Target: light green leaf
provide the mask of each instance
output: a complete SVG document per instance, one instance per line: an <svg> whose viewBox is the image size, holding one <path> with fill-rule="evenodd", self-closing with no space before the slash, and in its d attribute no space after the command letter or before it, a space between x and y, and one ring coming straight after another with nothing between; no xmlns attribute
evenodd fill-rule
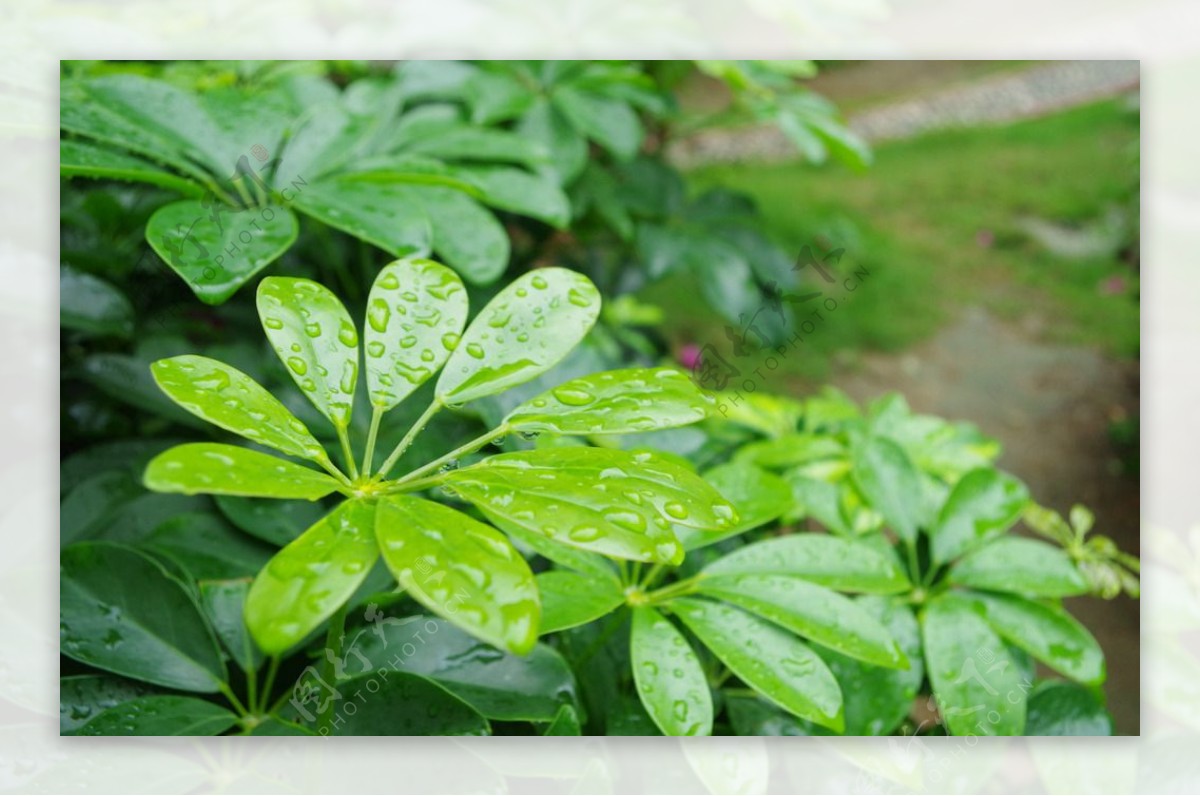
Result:
<svg viewBox="0 0 1200 796"><path fill-rule="evenodd" d="M678 564L685 550L671 531L671 524L719 530L731 526L737 519L733 507L694 473L654 455L606 449L573 447L547 449L496 455L476 465L449 473L444 477L449 487L489 515L568 545L614 557Z"/></svg>
<svg viewBox="0 0 1200 796"><path fill-rule="evenodd" d="M223 304L245 283L290 248L298 235L298 222L289 208L275 205L238 210L213 201L183 200L159 207L146 223L146 239L158 255L184 280L199 299L208 304Z"/></svg>
<svg viewBox="0 0 1200 796"><path fill-rule="evenodd" d="M60 586L60 649L64 655L89 665L155 684L186 691L215 692L227 676L215 639L189 594L156 563L134 550L110 543L86 542L69 546L61 553Z"/></svg>
<svg viewBox="0 0 1200 796"><path fill-rule="evenodd" d="M751 464L735 461L712 468L703 474L704 480L734 505L740 521L731 529L720 533L683 528L676 529L677 534L687 550L697 549L762 526L780 517L792 507L792 495L790 487L778 477Z"/></svg>
<svg viewBox="0 0 1200 796"><path fill-rule="evenodd" d="M784 478L791 488L794 503L793 510L789 514L789 520L810 517L819 522L830 531L841 536L853 536L854 532L842 512L841 498L845 487L845 483L832 483L806 475L802 467L785 472Z"/></svg>
<svg viewBox="0 0 1200 796"><path fill-rule="evenodd" d="M597 373L572 380L536 396L517 407L505 418L504 423L515 431L530 433L546 432L578 436L636 433L687 425L706 418L710 403L689 378L681 372L670 368L635 368Z"/></svg>
<svg viewBox="0 0 1200 796"><path fill-rule="evenodd" d="M349 599L369 573L380 553L374 534L375 506L371 502L352 500L342 503L328 515L275 555L254 581L246 600L245 620L252 636L267 655L279 655L304 639Z"/></svg>
<svg viewBox="0 0 1200 796"><path fill-rule="evenodd" d="M271 447L284 453L320 463L330 463L325 450L303 423L269 392L248 375L222 362L198 355L184 355L156 361L151 366L151 375L165 394L191 414L261 445Z"/></svg>
<svg viewBox="0 0 1200 796"><path fill-rule="evenodd" d="M455 127L440 134L421 137L405 143L402 151L406 154L423 155L447 161L476 161L486 163L513 163L533 168L543 163L549 158L545 147L534 141L507 131L463 125Z"/></svg>
<svg viewBox="0 0 1200 796"><path fill-rule="evenodd" d="M367 618L374 623L353 639L348 648L361 652L374 669L394 669L397 656L402 656L404 671L430 678L488 718L503 721L550 721L563 704L574 704L577 698L574 675L562 656L548 645L538 644L526 655L521 656L505 653L457 628L447 621L426 616L407 617L403 619L382 616L367 609Z"/></svg>
<svg viewBox="0 0 1200 796"><path fill-rule="evenodd" d="M155 457L146 468L144 484L153 491L188 494L217 494L287 498L319 499L337 490L340 484L328 475L271 455L232 445L209 443L190 443L174 447Z"/></svg>
<svg viewBox="0 0 1200 796"><path fill-rule="evenodd" d="M1010 476L990 468L978 468L967 473L955 485L941 510L936 527L932 529L930 536L932 558L937 563L949 562L961 555L973 546L1008 530L1019 518L1029 499L1028 491L1022 483Z"/></svg>
<svg viewBox="0 0 1200 796"><path fill-rule="evenodd" d="M562 570L553 570L537 574L536 580L542 608L542 614L539 633L543 635L585 624L605 616L625 602L625 596L611 579L590 577L579 573Z"/></svg>
<svg viewBox="0 0 1200 796"><path fill-rule="evenodd" d="M215 736L221 734L237 724L237 716L226 709L212 703L193 697L158 695L137 698L108 708L79 728L76 734L83 736Z"/></svg>
<svg viewBox="0 0 1200 796"><path fill-rule="evenodd" d="M468 307L467 295L460 279L453 271L431 260L418 259L396 261L385 266L376 277L368 299L364 338L367 387L372 405L382 410L388 410L399 404L443 365L457 345L466 322Z"/></svg>
<svg viewBox="0 0 1200 796"><path fill-rule="evenodd" d="M64 328L100 335L110 335L121 338L127 338L133 333L134 323L133 307L123 293L109 282L63 264L60 268L60 325Z"/></svg>
<svg viewBox="0 0 1200 796"><path fill-rule="evenodd" d="M435 682L404 671L396 671L376 680L379 687L352 712L344 708L351 703L333 702L331 709L341 721L335 721L332 734L339 736L378 736L382 735L405 736L478 736L490 734L487 720L466 703ZM350 694L360 691L366 692L370 675L356 680L350 680L342 687Z"/></svg>
<svg viewBox="0 0 1200 796"><path fill-rule="evenodd" d="M439 400L446 405L455 406L506 390L535 378L562 360L585 336L595 322L600 310L600 296L594 285L583 275L561 268L543 268L527 273L509 285L490 301L470 325L439 378L436 391Z"/></svg>
<svg viewBox="0 0 1200 796"><path fill-rule="evenodd" d="M838 440L831 436L821 434L799 433L789 433L782 436L745 445L738 449L735 458L740 461L748 461L765 468L783 470L821 460L845 458L847 450Z"/></svg>
<svg viewBox="0 0 1200 796"><path fill-rule="evenodd" d="M1098 685L1104 682L1106 675L1104 654L1096 640L1086 628L1062 609L1011 595L972 593L969 597L984 608L986 621L1006 640L1062 674L1087 685Z"/></svg>
<svg viewBox="0 0 1200 796"><path fill-rule="evenodd" d="M683 635L673 624L652 608L639 606L633 613L630 647L630 659L639 696L649 715L666 736L707 736L712 734L713 703L706 676L695 653Z"/></svg>
<svg viewBox="0 0 1200 796"><path fill-rule="evenodd" d="M833 589L874 594L892 594L906 591L911 588L911 583L895 559L861 542L816 533L800 533L750 544L715 561L704 570L709 575L773 574L794 576Z"/></svg>
<svg viewBox="0 0 1200 796"><path fill-rule="evenodd" d="M548 177L534 175L516 168L490 167L456 167L451 171L479 189L481 201L490 206L536 219L559 228L565 228L571 219L570 202L557 183Z"/></svg>
<svg viewBox="0 0 1200 796"><path fill-rule="evenodd" d="M793 714L840 732L844 725L841 694L837 682L820 657L794 636L745 612L727 605L692 599L675 599L669 605L684 623L733 673L756 691Z"/></svg>
<svg viewBox="0 0 1200 796"><path fill-rule="evenodd" d="M496 217L468 194L454 188L432 185L415 185L410 188L411 195L422 206L431 226L433 251L447 264L451 266L472 284L486 285L492 283L503 273L509 262L510 244L507 233Z"/></svg>
<svg viewBox="0 0 1200 796"><path fill-rule="evenodd" d="M317 409L339 429L349 427L359 366L358 333L347 311L338 298L324 286L307 279L269 276L258 285L257 306L265 333L295 382Z"/></svg>
<svg viewBox="0 0 1200 796"><path fill-rule="evenodd" d="M59 681L60 735L72 735L77 729L104 710L152 692L152 688L144 684L109 675L97 674L62 677Z"/></svg>
<svg viewBox="0 0 1200 796"><path fill-rule="evenodd" d="M906 544L915 544L921 514L920 483L917 471L908 456L901 447L887 438L874 437L867 440L854 452L853 473L856 483L873 508L882 514L889 525Z"/></svg>
<svg viewBox="0 0 1200 796"><path fill-rule="evenodd" d="M1002 641L969 602L950 593L929 602L920 617L927 670L940 713L950 733L955 735L1004 736L1021 735L1025 722L1026 688L1018 668Z"/></svg>
<svg viewBox="0 0 1200 796"><path fill-rule="evenodd" d="M889 668L908 668L908 662L886 629L852 600L833 591L791 576L772 574L708 575L699 582L701 593L735 604L810 640L854 658Z"/></svg>
<svg viewBox="0 0 1200 796"><path fill-rule="evenodd" d="M1043 681L1035 687L1029 697L1025 736L1110 736L1114 734L1114 723L1112 717L1092 691L1075 683L1060 681Z"/></svg>
<svg viewBox="0 0 1200 796"><path fill-rule="evenodd" d="M249 636L244 617L245 602L252 582L248 579L203 581L199 583L201 605L217 635L233 659L243 671L249 672L259 667L263 660L263 655Z"/></svg>
<svg viewBox="0 0 1200 796"><path fill-rule="evenodd" d="M594 578L620 584L616 568L610 560L600 555L564 545L541 533L532 531L504 519L498 515L492 514L488 518L495 526L511 537L522 546L554 563Z"/></svg>
<svg viewBox="0 0 1200 796"><path fill-rule="evenodd" d="M179 176L151 162L130 154L109 149L80 140L62 139L60 143L60 173L67 178L76 176L141 182L155 185L176 191L190 197L201 198L206 190L197 182Z"/></svg>
<svg viewBox="0 0 1200 796"><path fill-rule="evenodd" d="M537 641L540 606L537 590L530 567L502 534L460 512L437 503L401 494L380 500L376 517L376 534L385 562L408 593L425 607L482 640L517 654L526 654Z"/></svg>
<svg viewBox="0 0 1200 796"><path fill-rule="evenodd" d="M1058 598L1083 594L1089 590L1088 583L1067 554L1059 548L1039 541L1010 536L1003 536L974 550L958 561L949 571L950 582L987 590L1019 593L1035 597Z"/></svg>
<svg viewBox="0 0 1200 796"><path fill-rule="evenodd" d="M431 253L433 246L433 235L431 223L420 202L416 201L408 185L356 179L336 179L315 182L296 195L293 204L297 210L378 247L395 257L425 256Z"/></svg>
<svg viewBox="0 0 1200 796"><path fill-rule="evenodd" d="M582 132L621 159L628 159L636 154L641 144L644 132L635 112L624 102L605 98L567 86L563 86L556 89L551 96L554 104L578 131Z"/></svg>

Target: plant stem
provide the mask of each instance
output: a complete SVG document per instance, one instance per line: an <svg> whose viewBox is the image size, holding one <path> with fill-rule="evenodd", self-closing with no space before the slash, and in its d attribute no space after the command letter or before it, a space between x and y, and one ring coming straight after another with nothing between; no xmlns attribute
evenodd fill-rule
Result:
<svg viewBox="0 0 1200 796"><path fill-rule="evenodd" d="M905 543L907 553L911 580L915 583L921 583L921 574L919 568L918 556L915 543Z"/></svg>
<svg viewBox="0 0 1200 796"><path fill-rule="evenodd" d="M243 716L248 715L249 712L235 694L227 683L222 682L218 684L218 689L227 699L230 703L237 711L239 715Z"/></svg>
<svg viewBox="0 0 1200 796"><path fill-rule="evenodd" d="M268 665L266 676L261 695L260 707L259 710L263 713L267 712L271 693L280 663L280 656L272 656Z"/></svg>
<svg viewBox="0 0 1200 796"><path fill-rule="evenodd" d="M347 427L337 426L337 432L343 455L347 467L349 471L350 479L357 479L359 474L350 444Z"/></svg>
<svg viewBox="0 0 1200 796"><path fill-rule="evenodd" d="M327 457L321 460L317 460L317 463L327 472L344 485L348 487L352 485L349 477L338 468Z"/></svg>
<svg viewBox="0 0 1200 796"><path fill-rule="evenodd" d="M325 659L322 665L322 679L330 683L334 677L334 659L340 659L342 653L345 631L345 623L348 611L348 603L341 606L331 618L327 634L325 647L326 651ZM327 731L332 729L333 703L331 699L325 711L318 716L319 726Z"/></svg>
<svg viewBox="0 0 1200 796"><path fill-rule="evenodd" d="M646 594L647 600L652 604L660 603L676 597L683 596L697 590L701 576L698 575L678 581L663 588Z"/></svg>
<svg viewBox="0 0 1200 796"><path fill-rule="evenodd" d="M387 474L412 443L416 436L428 423L431 419L442 407L441 401L435 399L411 427L382 465L377 475L380 478L385 478Z"/></svg>
<svg viewBox="0 0 1200 796"><path fill-rule="evenodd" d="M436 471L443 465L462 456L475 451L494 440L506 435L510 431L506 425L502 425L480 436L397 480L395 484L406 484L419 478L432 471Z"/></svg>
<svg viewBox="0 0 1200 796"><path fill-rule="evenodd" d="M373 461L378 432L383 414L383 410L379 407L375 406L373 410L372 418L367 439L361 470L362 474L369 477L372 473Z"/></svg>
<svg viewBox="0 0 1200 796"><path fill-rule="evenodd" d="M598 650L602 648L623 623L625 611L623 606L613 613L604 627L596 638L584 651L575 663L576 670L588 661Z"/></svg>
<svg viewBox="0 0 1200 796"><path fill-rule="evenodd" d="M649 588L660 574L665 567L665 564L661 563L657 563L647 572L641 583L641 587L644 589Z"/></svg>
<svg viewBox="0 0 1200 796"><path fill-rule="evenodd" d="M257 687L257 669L252 666L246 671L247 685L247 704L251 712L255 711L258 702Z"/></svg>

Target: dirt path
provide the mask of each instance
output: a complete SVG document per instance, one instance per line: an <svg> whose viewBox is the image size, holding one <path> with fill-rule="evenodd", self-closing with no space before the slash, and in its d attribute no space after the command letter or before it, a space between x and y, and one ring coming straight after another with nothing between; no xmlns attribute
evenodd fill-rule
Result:
<svg viewBox="0 0 1200 796"><path fill-rule="evenodd" d="M1040 343L1033 328L1025 329L1000 321L979 308L967 308L958 320L945 327L931 339L899 355L866 354L854 369L835 372L829 381L862 402L889 391L903 392L914 410L972 422L1004 445L1000 465L1025 480L1037 500L1065 513L1076 501L1092 508L1098 518L1096 532L1111 536L1122 548L1137 553L1140 521L1138 477L1123 473L1109 441L1108 430L1112 419L1138 416L1138 363L1115 361L1087 348ZM1139 733L1139 609L1137 601L1120 598L1110 603L1092 599L1070 600L1069 608L1094 632L1108 657L1108 681L1105 687L1121 735Z"/></svg>

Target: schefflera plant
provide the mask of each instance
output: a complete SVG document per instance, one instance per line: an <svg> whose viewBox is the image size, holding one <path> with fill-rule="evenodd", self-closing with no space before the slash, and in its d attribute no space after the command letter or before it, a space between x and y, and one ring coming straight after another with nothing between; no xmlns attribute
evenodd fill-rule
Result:
<svg viewBox="0 0 1200 796"><path fill-rule="evenodd" d="M540 600L533 572L507 537L493 526L421 494L441 485L505 529L550 543L640 562L677 565L685 553L674 526L721 531L737 521L732 505L691 471L658 455L592 447L519 451L493 455L472 466L449 470L444 465L513 433L619 434L685 425L706 417L709 401L682 373L666 368L618 370L572 380L518 406L495 428L445 455L394 479L388 474L433 415L527 382L552 368L582 340L599 316L600 296L588 278L560 267L531 271L497 294L465 330L469 299L457 274L428 259L406 259L382 268L370 292L362 338L339 298L315 281L271 276L260 282L256 302L265 333L299 388L334 427L340 443L340 467L301 421L263 387L230 365L196 355L155 361L152 374L165 393L189 412L251 441L316 465L312 467L234 444L196 443L174 446L148 463L144 482L155 491L317 500L339 491L346 499L272 558L255 579L245 600L245 621L261 650L276 659L330 619L330 644L339 644L348 601L381 556L399 584L418 603L484 641L518 655L531 651L539 636ZM376 466L376 442L382 417L441 369L433 401L387 457ZM348 432L362 363L373 416L359 465Z"/></svg>

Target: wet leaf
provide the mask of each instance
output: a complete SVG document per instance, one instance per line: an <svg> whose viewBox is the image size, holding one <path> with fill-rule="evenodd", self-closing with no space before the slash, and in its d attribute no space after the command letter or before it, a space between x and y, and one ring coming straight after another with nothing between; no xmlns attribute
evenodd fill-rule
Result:
<svg viewBox="0 0 1200 796"><path fill-rule="evenodd" d="M1010 595L973 593L969 597L984 608L987 622L1006 640L1067 677L1089 685L1097 685L1104 682L1106 675L1104 655L1097 641L1084 626L1060 608Z"/></svg>
<svg viewBox="0 0 1200 796"><path fill-rule="evenodd" d="M671 524L718 530L729 527L738 519L731 505L694 473L649 453L636 453L607 449L574 447L536 450L494 456L476 465L446 474L446 485L489 515L568 545L620 558L678 564L685 552L671 530Z"/></svg>
<svg viewBox="0 0 1200 796"><path fill-rule="evenodd" d="M821 534L803 533L762 541L745 546L713 562L704 571L709 575L772 574L793 576L836 590L879 594L890 594L906 591L911 588L911 583L895 559L861 542Z"/></svg>
<svg viewBox="0 0 1200 796"><path fill-rule="evenodd" d="M735 461L720 465L704 472L703 479L734 505L739 521L729 530L718 533L678 527L676 533L687 550L697 549L737 535L766 524L778 518L792 507L792 493L790 487L778 477L749 463Z"/></svg>
<svg viewBox="0 0 1200 796"><path fill-rule="evenodd" d="M429 221L433 237L432 249L436 255L474 284L491 284L503 273L509 262L510 242L504 227L491 213L465 192L451 187L423 185L414 185L410 189L415 199L419 201Z"/></svg>
<svg viewBox="0 0 1200 796"><path fill-rule="evenodd" d="M351 318L339 299L325 287L311 280L285 277L269 277L260 282L257 295L257 308L266 335L296 384L317 409L340 430L349 426L359 367L358 333Z"/></svg>
<svg viewBox="0 0 1200 796"><path fill-rule="evenodd" d="M67 178L76 176L141 182L160 186L191 197L200 198L206 191L199 183L179 176L149 161L130 154L109 149L82 140L62 139L60 143L60 173Z"/></svg>
<svg viewBox="0 0 1200 796"><path fill-rule="evenodd" d="M504 423L513 430L525 433L547 432L580 436L637 433L692 424L706 418L709 403L690 379L680 371L668 368L638 368L598 373L568 381L521 404L505 418Z"/></svg>
<svg viewBox="0 0 1200 796"><path fill-rule="evenodd" d="M228 710L212 703L194 697L159 695L142 697L118 704L100 713L77 730L77 734L83 736L213 736L221 734L237 724L237 716Z"/></svg>
<svg viewBox="0 0 1200 796"><path fill-rule="evenodd" d="M583 275L560 268L543 268L527 273L509 285L490 301L468 327L437 382L436 394L443 405L454 406L503 391L533 379L559 362L580 342L594 324L600 309L600 296L594 285Z"/></svg>
<svg viewBox="0 0 1200 796"><path fill-rule="evenodd" d="M386 410L396 406L441 368L457 345L466 322L468 307L467 295L460 279L453 271L432 260L398 260L384 267L376 278L368 299L364 331L365 365L368 391L373 406Z"/></svg>
<svg viewBox="0 0 1200 796"><path fill-rule="evenodd" d="M427 500L401 495L384 498L379 502L376 519L376 534L385 562L408 593L425 607L479 638L516 654L525 654L536 643L540 610L537 589L528 564L502 534L458 511Z"/></svg>
<svg viewBox="0 0 1200 796"><path fill-rule="evenodd" d="M104 280L63 264L60 268L60 327L100 335L108 335L120 338L127 338L132 334L134 326L134 311L129 301L117 287Z"/></svg>
<svg viewBox="0 0 1200 796"><path fill-rule="evenodd" d="M94 675L80 675L61 678L59 682L60 724L60 735L73 734L77 729L103 711L114 706L151 693L151 687L141 683L109 675L98 674Z"/></svg>
<svg viewBox="0 0 1200 796"><path fill-rule="evenodd" d="M1089 590L1088 583L1067 554L1060 548L1033 540L1009 536L1003 536L970 552L951 568L948 576L951 582L986 590L1012 592L1035 597L1058 598L1083 594Z"/></svg>
<svg viewBox="0 0 1200 796"><path fill-rule="evenodd" d="M296 209L346 233L379 247L395 257L425 256L433 250L433 235L431 223L421 203L415 200L409 186L354 179L325 179L307 186L295 196L294 205Z"/></svg>
<svg viewBox="0 0 1200 796"><path fill-rule="evenodd" d="M990 468L979 468L965 474L954 487L942 508L936 525L930 532L931 554L935 562L943 563L955 559L973 546L1007 531L1020 517L1029 499L1027 488L1013 477Z"/></svg>
<svg viewBox="0 0 1200 796"><path fill-rule="evenodd" d="M395 671L376 681L379 687L359 703L354 711L346 710L350 702L336 701L332 703L335 716L332 734L339 736L430 736L476 736L490 734L487 720L467 704L433 681L407 672ZM350 694L361 691L366 695L370 677L347 681L341 690Z"/></svg>
<svg viewBox="0 0 1200 796"><path fill-rule="evenodd" d="M701 593L735 604L810 640L854 658L888 668L908 668L908 662L886 629L854 601L829 589L806 582L796 577L774 574L709 575L700 581Z"/></svg>
<svg viewBox="0 0 1200 796"><path fill-rule="evenodd" d="M733 673L761 695L796 715L840 732L844 724L841 695L837 682L822 660L796 637L769 623L731 606L693 599L677 599L670 602L670 608L684 623Z"/></svg>
<svg viewBox="0 0 1200 796"><path fill-rule="evenodd" d="M219 427L284 453L317 462L328 463L329 459L324 449L303 423L269 392L245 373L217 360L195 355L184 355L155 361L151 366L152 377L164 393L188 412Z"/></svg>
<svg viewBox="0 0 1200 796"><path fill-rule="evenodd" d="M864 442L853 454L853 474L856 483L873 508L883 515L888 524L906 544L915 544L921 514L920 495L920 484L917 471L908 456L900 446L886 438L874 437Z"/></svg>
<svg viewBox="0 0 1200 796"><path fill-rule="evenodd" d="M1114 734L1113 718L1093 693L1086 688L1074 683L1059 681L1043 681L1035 687L1029 697L1025 730L1025 736L1110 736Z"/></svg>
<svg viewBox="0 0 1200 796"><path fill-rule="evenodd" d="M706 736L712 734L713 704L706 676L695 653L683 635L673 624L652 608L640 607L633 611L630 645L631 664L639 696L648 713L666 736Z"/></svg>
<svg viewBox="0 0 1200 796"><path fill-rule="evenodd" d="M380 554L374 532L375 506L367 501L350 500L343 503L275 555L255 579L246 600L245 619L251 635L267 655L281 654L308 636L350 598L369 573Z"/></svg>
<svg viewBox="0 0 1200 796"><path fill-rule="evenodd" d="M278 547L288 544L328 512L320 503L302 500L285 500L265 498L247 498L223 495L215 496L215 501L222 514L238 529L256 538Z"/></svg>
<svg viewBox="0 0 1200 796"><path fill-rule="evenodd" d="M619 586L620 584L616 568L612 561L600 555L560 544L553 539L505 520L497 515L493 515L489 519L497 527L522 546L554 563L592 578L606 581Z"/></svg>
<svg viewBox="0 0 1200 796"><path fill-rule="evenodd" d="M103 542L87 542L70 545L62 551L60 575L60 648L63 654L88 665L155 684L187 691L214 692L227 675L215 641L199 610L182 586L147 556L122 546Z"/></svg>
<svg viewBox="0 0 1200 796"><path fill-rule="evenodd" d="M542 614L539 633L543 635L588 623L604 616L624 603L626 597L611 579L590 577L579 573L562 570L554 570L537 574L536 581L542 607Z"/></svg>
<svg viewBox="0 0 1200 796"><path fill-rule="evenodd" d="M200 300L208 304L221 304L228 300L239 288L290 248L298 234L298 223L290 208L274 205L243 209L232 208L215 201L183 200L162 206L151 216L146 226L146 240L160 257L179 275Z"/></svg>
<svg viewBox="0 0 1200 796"><path fill-rule="evenodd" d="M199 584L202 607L221 642L241 669L248 672L258 668L264 657L249 635L244 617L245 602L251 583L249 578L244 579L204 581Z"/></svg>
<svg viewBox="0 0 1200 796"><path fill-rule="evenodd" d="M942 719L953 735L1002 736L1021 735L1025 722L1026 700L1020 672L1003 642L968 601L950 593L935 599L926 606L920 617L927 671Z"/></svg>
<svg viewBox="0 0 1200 796"><path fill-rule="evenodd" d="M186 443L172 448L152 459L146 469L144 480L146 487L154 491L189 494L220 494L257 497L299 498L316 500L337 490L340 484L329 475L274 456L238 446L212 443Z"/></svg>

